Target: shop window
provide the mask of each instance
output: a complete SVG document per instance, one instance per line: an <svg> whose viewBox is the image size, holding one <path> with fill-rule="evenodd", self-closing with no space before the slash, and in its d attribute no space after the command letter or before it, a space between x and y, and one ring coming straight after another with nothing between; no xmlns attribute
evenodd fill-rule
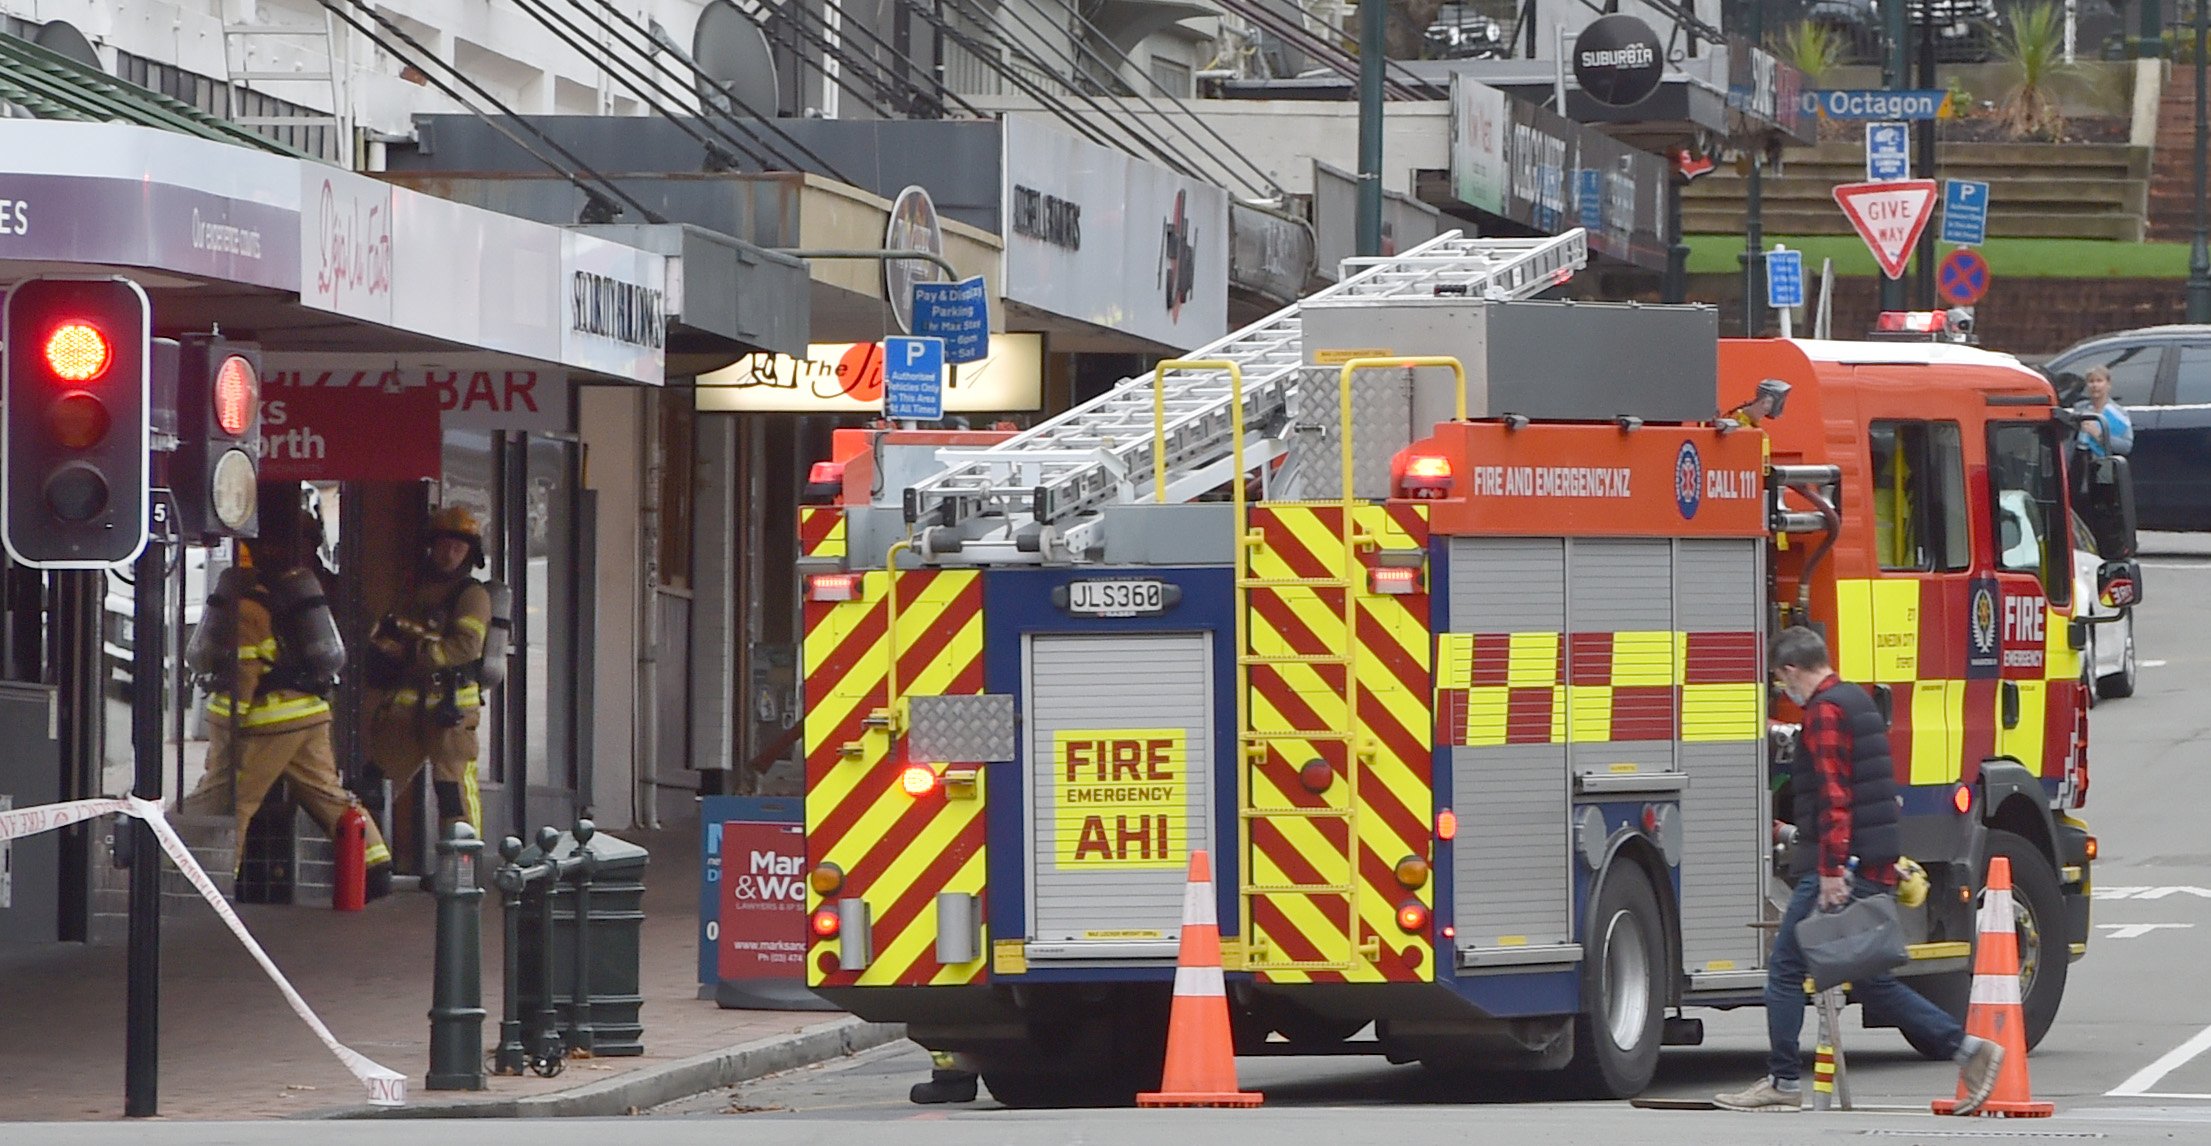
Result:
<svg viewBox="0 0 2211 1146"><path fill-rule="evenodd" d="M2040 578L2045 595L2054 606L2069 603L2072 583L2070 538L2065 519L2061 467L2051 426L2041 423L2011 423L1990 428L1989 478L1994 500L1995 549L1998 567L2004 571L2034 574Z"/></svg>
<svg viewBox="0 0 2211 1146"><path fill-rule="evenodd" d="M1880 421L1872 424L1868 436L1876 534L1875 549L1883 570L1958 571L1970 565L1969 527L1964 486L1961 431L1957 423Z"/></svg>
<svg viewBox="0 0 2211 1146"><path fill-rule="evenodd" d="M664 398L659 403L660 448L658 570L660 586L687 590L692 582L692 533L697 480L694 423L695 414L689 402Z"/></svg>

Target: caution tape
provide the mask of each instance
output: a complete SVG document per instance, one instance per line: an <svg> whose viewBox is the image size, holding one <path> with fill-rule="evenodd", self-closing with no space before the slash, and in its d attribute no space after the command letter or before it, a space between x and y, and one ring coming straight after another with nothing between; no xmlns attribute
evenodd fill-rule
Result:
<svg viewBox="0 0 2211 1146"><path fill-rule="evenodd" d="M90 819L117 813L146 820L166 853L268 975L293 1010L340 1062L365 1086L370 1104L381 1106L405 1105L406 1078L341 1044L307 1004L252 935L170 825L160 803L132 796L120 799L94 799L0 811L0 842L36 835Z"/></svg>

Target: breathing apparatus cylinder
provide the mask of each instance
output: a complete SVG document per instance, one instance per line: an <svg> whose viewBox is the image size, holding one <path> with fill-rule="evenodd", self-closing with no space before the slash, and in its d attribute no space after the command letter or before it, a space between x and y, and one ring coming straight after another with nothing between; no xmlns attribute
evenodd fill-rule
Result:
<svg viewBox="0 0 2211 1146"><path fill-rule="evenodd" d="M255 571L249 567L233 567L223 571L208 598L200 622L194 628L184 653L186 667L196 675L209 678L225 676L235 665L236 604L255 587Z"/></svg>
<svg viewBox="0 0 2211 1146"><path fill-rule="evenodd" d="M278 631L279 641L293 669L328 689L346 666L346 652L318 577L308 568L297 567L275 575L269 587L271 611Z"/></svg>
<svg viewBox="0 0 2211 1146"><path fill-rule="evenodd" d="M481 687L496 688L504 684L507 672L507 662L511 644L513 597L510 587L501 581L492 581L485 584L490 604L490 620L486 630L477 677Z"/></svg>

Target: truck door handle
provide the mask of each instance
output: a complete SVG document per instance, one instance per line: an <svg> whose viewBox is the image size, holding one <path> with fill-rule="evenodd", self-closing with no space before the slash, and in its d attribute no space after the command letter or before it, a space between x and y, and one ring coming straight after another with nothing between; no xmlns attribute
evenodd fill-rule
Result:
<svg viewBox="0 0 2211 1146"><path fill-rule="evenodd" d="M2002 722L2006 729L2016 728L2020 719L2020 698L2018 684L2012 681L2003 681L2002 686Z"/></svg>

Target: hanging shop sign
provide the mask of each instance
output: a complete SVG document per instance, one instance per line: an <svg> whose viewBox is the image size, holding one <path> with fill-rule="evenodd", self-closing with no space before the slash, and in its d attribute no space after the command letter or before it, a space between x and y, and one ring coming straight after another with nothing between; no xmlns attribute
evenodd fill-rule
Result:
<svg viewBox="0 0 2211 1146"><path fill-rule="evenodd" d="M1525 101L1508 99L1494 89L1458 77L1454 81L1451 161L1454 196L1482 211L1550 233L1582 225L1594 253L1640 266L1662 270L1670 240L1666 227L1665 198L1669 173L1666 161Z"/></svg>
<svg viewBox="0 0 2211 1146"><path fill-rule="evenodd" d="M566 371L535 366L494 355L412 355L264 353L263 375L269 386L393 393L408 389L426 389L436 397L443 428L548 433L567 432L573 428L570 417L571 385Z"/></svg>
<svg viewBox="0 0 2211 1146"><path fill-rule="evenodd" d="M267 481L410 481L440 477L443 438L437 394L428 388L405 388L392 392L370 388L281 385L263 378L260 478Z"/></svg>
<svg viewBox="0 0 2211 1146"><path fill-rule="evenodd" d="M705 412L880 413L884 396L882 343L814 343L805 358L763 353L751 355L727 367L696 378L696 409ZM1029 411L1041 408L1043 337L1032 333L992 333L989 353L980 361L952 366L945 392L946 414Z"/></svg>
<svg viewBox="0 0 2211 1146"><path fill-rule="evenodd" d="M1585 26L1574 40L1573 66L1576 82L1582 91L1606 106L1629 107L1644 101L1657 89L1663 72L1665 57L1663 45L1648 24L1632 15L1615 14L1602 17Z"/></svg>
<svg viewBox="0 0 2211 1146"><path fill-rule="evenodd" d="M1052 129L1031 118L1011 114L1004 120L1004 298L1036 309L1180 349L1203 345L1226 334L1229 273L1229 200L1223 189Z"/></svg>

